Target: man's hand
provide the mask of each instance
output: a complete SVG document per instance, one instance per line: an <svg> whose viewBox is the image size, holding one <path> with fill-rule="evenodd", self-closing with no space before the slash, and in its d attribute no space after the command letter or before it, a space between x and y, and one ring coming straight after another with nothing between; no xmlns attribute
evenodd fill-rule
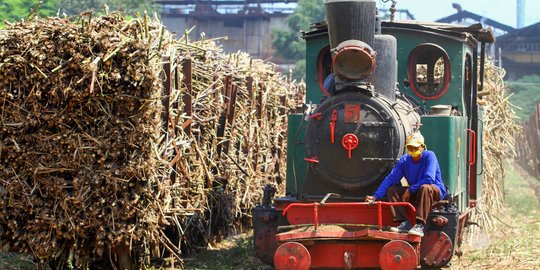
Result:
<svg viewBox="0 0 540 270"><path fill-rule="evenodd" d="M369 203L371 203L375 202L376 198L373 196L366 196L365 201Z"/></svg>
<svg viewBox="0 0 540 270"><path fill-rule="evenodd" d="M409 189L406 189L406 190L402 196L402 201L406 202L409 201L410 195L411 195Z"/></svg>

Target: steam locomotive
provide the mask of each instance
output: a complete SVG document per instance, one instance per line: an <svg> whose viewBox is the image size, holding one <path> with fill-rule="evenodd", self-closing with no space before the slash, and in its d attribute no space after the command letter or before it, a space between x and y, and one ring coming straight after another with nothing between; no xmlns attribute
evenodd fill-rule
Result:
<svg viewBox="0 0 540 270"><path fill-rule="evenodd" d="M286 197L274 198L275 188L266 186L262 204L253 209L254 243L257 257L278 269L302 269L335 268L339 269L370 268L394 269L439 268L448 264L454 254L460 255L460 246L464 226L469 223L470 212L481 195L482 169L482 109L477 103L477 93L483 86L484 53L486 44L495 41L492 32L478 24L468 26L410 21L382 21L378 18L375 0L326 0L327 21L316 24L302 35L306 42L306 100L303 112L288 115L288 127ZM390 231L390 227L399 225L392 219L391 210L393 206L405 206L412 222L416 211L408 202L393 203L383 200L372 203L364 202L365 196L371 195L405 151L405 137L418 129L425 135L427 147L437 154L443 178L449 194L434 206L428 218L423 237ZM328 89L323 82L329 76L333 76L335 83Z"/></svg>

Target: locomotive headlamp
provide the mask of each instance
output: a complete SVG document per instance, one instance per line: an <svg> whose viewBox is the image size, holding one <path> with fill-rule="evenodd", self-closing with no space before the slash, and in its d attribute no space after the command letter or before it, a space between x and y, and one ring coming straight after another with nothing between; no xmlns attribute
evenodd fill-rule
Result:
<svg viewBox="0 0 540 270"><path fill-rule="evenodd" d="M333 68L336 75L349 80L358 80L366 78L370 74L372 73L375 67L375 51L367 44L361 41L355 40L348 40L339 44L333 51Z"/></svg>

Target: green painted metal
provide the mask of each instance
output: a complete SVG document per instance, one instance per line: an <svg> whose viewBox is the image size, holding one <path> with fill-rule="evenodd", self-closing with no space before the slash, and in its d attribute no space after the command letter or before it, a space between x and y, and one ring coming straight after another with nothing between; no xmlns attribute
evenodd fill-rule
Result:
<svg viewBox="0 0 540 270"><path fill-rule="evenodd" d="M303 118L303 114L288 114L287 155L286 189L286 193L291 194L297 194L296 190L302 187L306 172L307 166L306 161L303 160L306 156L305 148L303 144L305 131L305 122Z"/></svg>
<svg viewBox="0 0 540 270"><path fill-rule="evenodd" d="M479 107L478 113L479 125L478 123L477 145L477 162L476 166L477 178L476 186L477 194L477 198L479 199L481 198L483 193L482 190L483 172L484 168L483 155L483 134L484 128L483 124L484 116L484 109L481 107Z"/></svg>
<svg viewBox="0 0 540 270"><path fill-rule="evenodd" d="M466 43L455 38L429 32L411 29L383 29L383 33L392 35L396 37L398 48L397 56L398 64L398 80L401 90L405 93L423 103L425 109L429 110L430 106L441 104L455 105L465 115L463 95L463 90L464 84L463 79L465 58L467 54L472 55L474 50ZM416 46L428 43L436 44L445 50L450 60L451 78L449 88L445 95L438 99L434 100L423 100L415 95L411 88L405 86L404 81L410 79L408 74L409 70L407 63L409 55ZM324 95L319 86L318 69L318 57L321 51L329 45L327 34L323 33L306 39L306 85L307 89L306 98L306 102L310 103L318 104Z"/></svg>
<svg viewBox="0 0 540 270"><path fill-rule="evenodd" d="M423 30L398 28L383 28L383 33L396 36L398 48L397 57L398 64L398 79L400 90L409 96L415 98L428 112L431 106L441 104L457 106L463 116L422 116L422 126L421 130L425 137L428 148L436 153L441 169L442 176L445 183L449 188L449 192L463 211L469 204L469 190L467 173L468 165L467 147L468 137L464 90L464 76L466 55L472 56L476 48L464 39ZM443 48L447 54L450 60L451 79L448 91L441 98L433 100L423 100L414 93L410 87L406 87L404 81L409 79L408 57L415 47L427 43L432 43ZM306 103L319 104L324 95L319 86L318 69L318 56L328 45L328 38L325 31L306 38L306 85L307 89L306 98ZM294 181L292 169L293 164L295 165L297 185L300 187L304 177L306 168L304 147L301 143L303 132L303 128L294 140L289 139L287 182L287 192L294 193ZM293 135L302 121L302 115L295 115L289 122L289 138ZM478 157L481 157L482 139L478 139ZM478 175L477 190L481 191L482 176ZM478 174L482 172L481 158L479 158L477 170ZM292 142L296 143L296 150L293 159L292 152ZM482 137L482 124L480 124L478 138ZM479 117L481 120L482 112L480 111Z"/></svg>
<svg viewBox="0 0 540 270"><path fill-rule="evenodd" d="M440 104L457 105L460 111L464 111L463 92L463 80L465 56L464 49L469 47L460 41L453 38L434 34L426 31L422 31L411 29L392 29L384 31L385 34L390 34L396 37L398 49L397 56L398 64L398 82L402 91L412 97L423 103L425 110L429 110L430 106ZM419 45L429 43L435 44L443 48L447 53L450 60L450 64L451 76L449 88L444 96L438 99L432 100L423 100L414 93L410 87L405 86L404 81L406 80L410 81L409 74L408 59L411 52Z"/></svg>
<svg viewBox="0 0 540 270"><path fill-rule="evenodd" d="M458 197L466 200L468 187L466 170L468 165L467 154L467 122L466 117L460 116L421 116L422 125L421 131L426 141L427 148L435 152L441 169L441 174L444 182L448 189L449 194L453 197Z"/></svg>
<svg viewBox="0 0 540 270"><path fill-rule="evenodd" d="M324 49L329 45L328 36L325 34L306 39L306 87L307 91L306 96L306 102L308 103L319 104L322 98L325 96L319 86L318 69L318 57L320 53Z"/></svg>

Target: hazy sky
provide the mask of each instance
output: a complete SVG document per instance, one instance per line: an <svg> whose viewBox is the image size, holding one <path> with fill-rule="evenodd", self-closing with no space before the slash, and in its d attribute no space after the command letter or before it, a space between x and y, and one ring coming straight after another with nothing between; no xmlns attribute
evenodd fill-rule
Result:
<svg viewBox="0 0 540 270"><path fill-rule="evenodd" d="M456 9L452 8L452 3L459 3L463 9L500 22L509 26L516 27L516 0L397 0L397 9L407 9L414 15L417 20L426 21L433 21L450 15L456 13ZM525 0L525 26L540 22L540 0ZM384 7L389 8L391 4L391 0L387 3L383 3L382 0L378 0L378 7Z"/></svg>

